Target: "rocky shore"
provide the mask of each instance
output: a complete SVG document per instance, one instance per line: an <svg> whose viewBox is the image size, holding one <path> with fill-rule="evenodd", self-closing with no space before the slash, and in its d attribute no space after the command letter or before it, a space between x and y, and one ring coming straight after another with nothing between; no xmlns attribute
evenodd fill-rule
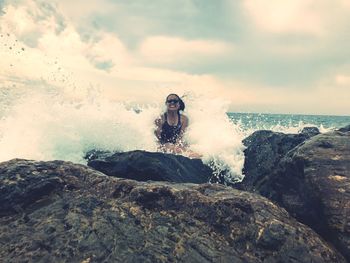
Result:
<svg viewBox="0 0 350 263"><path fill-rule="evenodd" d="M299 134L285 134L268 131L258 131L244 140L245 150L244 180L233 187L207 183L211 177L211 170L199 160L191 160L186 157L138 151L126 153L105 153L91 152L87 157L89 167L62 161L41 162L16 159L0 164L0 259L5 262L350 262L350 224L348 219L350 212L350 126L336 131L320 135L315 129L307 129Z"/></svg>
<svg viewBox="0 0 350 263"><path fill-rule="evenodd" d="M293 142L299 138L288 135L270 133L259 136L262 131L257 132L246 139L245 143L247 147L244 171L246 176L240 185L241 189L261 194L287 210L293 216L301 222L311 227L326 240L331 243L350 261L350 155L350 125L337 131L321 134L308 139L294 147ZM282 137L290 143L282 143L275 137ZM263 161L268 156L268 162Z"/></svg>

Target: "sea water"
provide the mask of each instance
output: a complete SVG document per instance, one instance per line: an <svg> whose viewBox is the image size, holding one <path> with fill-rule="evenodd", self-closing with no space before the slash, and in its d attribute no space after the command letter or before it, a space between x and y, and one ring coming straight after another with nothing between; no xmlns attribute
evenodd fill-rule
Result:
<svg viewBox="0 0 350 263"><path fill-rule="evenodd" d="M277 131L281 132L292 133L298 133L302 127L318 127L321 132L326 132L335 129L343 127L350 124L350 116L341 116L319 115L288 114L277 114L255 113L235 113L231 112L227 114L232 121L232 122L241 126L241 128L248 132L260 129Z"/></svg>

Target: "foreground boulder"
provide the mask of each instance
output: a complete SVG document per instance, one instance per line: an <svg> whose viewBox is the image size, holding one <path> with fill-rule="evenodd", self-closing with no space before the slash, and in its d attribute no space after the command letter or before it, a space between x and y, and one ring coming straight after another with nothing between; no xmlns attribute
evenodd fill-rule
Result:
<svg viewBox="0 0 350 263"><path fill-rule="evenodd" d="M291 151L274 167L270 167L270 172L266 171L267 176L260 178L259 184L254 184L254 190L274 201L286 209L294 216L302 222L313 228L327 240L331 242L350 262L350 223L349 219L350 211L350 132L345 129L341 130L319 135L312 138Z"/></svg>
<svg viewBox="0 0 350 263"><path fill-rule="evenodd" d="M343 257L333 250L312 230L291 218L286 211L274 205L266 199L257 195L232 189L219 185L204 185L139 182L105 176L84 166L59 161L47 162L37 162L22 160L13 160L0 165L0 258L5 262L165 262L173 261L184 262L345 262Z"/></svg>
<svg viewBox="0 0 350 263"><path fill-rule="evenodd" d="M255 191L255 189L259 189L260 184L268 180L274 170L282 158L291 150L308 139L320 133L316 127L306 127L298 134L287 134L265 130L256 131L250 136L243 140L243 144L247 147L244 152L245 154L245 161L243 171L245 175L244 179L240 184L236 185L245 190L251 191Z"/></svg>
<svg viewBox="0 0 350 263"><path fill-rule="evenodd" d="M139 181L146 181L150 180L157 181L165 181L181 183L208 183L212 175L212 171L208 166L204 165L200 159L190 159L181 155L165 154L157 152L135 151L115 153L93 151L87 154L88 164L91 167L107 175L122 178L131 179Z"/></svg>

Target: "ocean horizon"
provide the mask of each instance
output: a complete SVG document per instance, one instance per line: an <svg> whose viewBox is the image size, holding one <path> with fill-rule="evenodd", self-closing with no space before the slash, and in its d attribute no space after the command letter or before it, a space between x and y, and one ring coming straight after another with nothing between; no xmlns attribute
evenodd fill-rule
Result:
<svg viewBox="0 0 350 263"><path fill-rule="evenodd" d="M243 129L249 129L253 131L261 129L278 131L285 132L297 132L297 129L301 129L308 126L315 127L319 128L321 132L326 132L327 130L331 130L339 128L346 126L350 124L350 116L330 115L303 114L271 113L254 113L232 112L228 112L227 114L230 119L233 123L241 125Z"/></svg>

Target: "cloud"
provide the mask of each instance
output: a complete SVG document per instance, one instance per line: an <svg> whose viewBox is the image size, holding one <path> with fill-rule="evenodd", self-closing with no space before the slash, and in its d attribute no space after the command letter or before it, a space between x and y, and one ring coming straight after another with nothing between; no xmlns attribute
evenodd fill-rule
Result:
<svg viewBox="0 0 350 263"><path fill-rule="evenodd" d="M4 13L1 17L1 22L0 29L4 32L10 32L15 35L29 46L34 47L37 45L37 40L44 34L49 31L53 31L58 33L66 27L62 16L55 12L56 8L54 4L47 4L43 2L27 1L15 1L14 3L8 4L4 7Z"/></svg>
<svg viewBox="0 0 350 263"><path fill-rule="evenodd" d="M5 6L7 13L0 17L0 25L5 25L11 34L1 39L1 51L0 72L4 79L2 83L14 84L23 86L35 83L49 84L74 93L74 96L84 95L91 85L99 87L112 98L122 100L128 97L145 101L145 98L158 98L160 93L152 92L159 87L163 90L184 90L198 84L204 90L211 90L210 85L203 85L211 77L203 76L198 76L165 68L156 68L140 62L139 52L134 55L116 34L103 31L94 32L94 38L83 39L73 23L66 17L62 15L53 7L41 6L39 1L25 0L22 4ZM202 41L188 41L184 39L175 39L175 44L180 44L180 47L174 46L179 56L191 56L193 51L197 57L221 55L227 49L226 45L218 42ZM162 44L174 43L172 38L163 38ZM57 30L59 21L63 22L64 26L61 30ZM170 54L165 49L162 54ZM28 37L33 38L28 43ZM150 43L156 39L151 39ZM198 44L198 50L195 49Z"/></svg>
<svg viewBox="0 0 350 263"><path fill-rule="evenodd" d="M244 0L243 7L246 12L257 28L265 32L276 34L303 34L318 37L323 37L331 34L334 27L334 19L337 19L348 16L348 12L344 12L344 9L347 5L345 0L336 0L332 1L322 0L286 0L282 1L274 0Z"/></svg>
<svg viewBox="0 0 350 263"><path fill-rule="evenodd" d="M192 62L203 63L203 60L214 58L219 58L224 56L231 55L234 48L231 44L220 41L200 40L187 40L182 38L165 36L153 36L145 39L141 44L139 50L141 56L147 63L164 64L172 64L180 62Z"/></svg>
<svg viewBox="0 0 350 263"><path fill-rule="evenodd" d="M350 87L350 74L346 75L341 74L337 74L335 77L335 80L336 84L344 86L346 86Z"/></svg>
<svg viewBox="0 0 350 263"><path fill-rule="evenodd" d="M91 0L87 1L81 0L73 0L75 1L67 0L59 0L59 5L57 6L60 12L62 12L68 18L72 21L76 21L82 18L87 17L98 14L103 15L108 14L114 11L118 10L118 5L114 4L107 0Z"/></svg>
<svg viewBox="0 0 350 263"><path fill-rule="evenodd" d="M350 99L350 95L348 91L348 85L340 85L332 81L327 81L316 83L311 88L301 87L281 87L277 88L272 86L262 86L253 82L246 82L230 81L222 84L227 88L231 86L227 95L231 102L230 111L235 112L246 112L277 113L312 114L318 115L322 114L329 115L345 115L348 111L348 107L347 103Z"/></svg>
<svg viewBox="0 0 350 263"><path fill-rule="evenodd" d="M188 32L182 27L182 34L170 27L163 27L158 24L165 18L162 14L153 21L148 15L134 21L148 21L146 27L151 26L151 31L143 30L144 24L134 30L143 32L142 38L130 45L120 34L119 28L123 27L123 33L127 34L130 28L134 27L132 14L128 20L126 10L132 10L141 15L145 5L134 3L127 4L120 2L114 3L108 0L101 3L94 0L79 9L81 2L69 2L65 0L52 4L37 0L21 0L8 3L4 8L5 14L0 16L0 31L12 33L0 40L0 69L1 83L10 86L14 83L24 87L53 85L60 87L76 97L83 96L91 86L98 87L113 100L162 101L167 92L186 93L191 91L213 97L217 96L232 101L231 109L243 111L333 113L348 112L349 88L349 70L335 70L338 64L348 64L347 55L346 43L346 34L340 34L348 20L344 15L350 8L347 1L337 0L332 8L328 8L329 14L325 15L326 1L320 0L315 9L310 9L317 2L310 0L293 2L286 0L287 9L274 0L270 3L264 1L244 0L243 5L259 32L254 32L247 26L245 31L231 38L214 38L209 31L201 31L191 35L191 30L199 28L196 23ZM95 20L104 19L93 14L104 16L106 11L108 15L115 10L119 17L118 24L114 31L85 24L86 19ZM199 6L193 0L187 13L183 10L174 13L167 11L174 16L169 20L165 20L168 26L183 15L190 19L192 15L198 15ZM157 7L153 5L144 12L154 15ZM328 40L323 38L333 25L334 29ZM332 23L329 19L339 13L340 20ZM212 21L200 20L202 29ZM306 17L313 21L303 29ZM279 13L274 16L269 16L275 12ZM333 98L335 102L330 102L329 98Z"/></svg>

